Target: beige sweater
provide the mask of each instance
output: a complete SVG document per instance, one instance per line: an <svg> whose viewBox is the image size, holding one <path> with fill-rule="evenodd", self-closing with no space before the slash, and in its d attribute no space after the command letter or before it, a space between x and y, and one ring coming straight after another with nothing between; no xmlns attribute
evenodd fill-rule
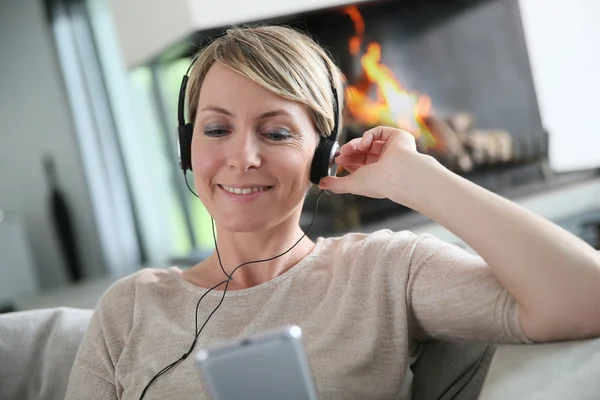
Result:
<svg viewBox="0 0 600 400"><path fill-rule="evenodd" d="M412 233L383 230L370 234L347 234L340 238L319 238L313 251L299 263L277 278L252 288L227 293L224 302L201 334L196 349L242 335L248 335L292 324L300 325L320 399L406 399L410 397L411 374L409 368L418 355L420 341L428 338L461 339L468 338L489 341L528 342L519 325L517 304L491 273L482 259L428 235L416 236ZM178 359L191 345L194 335L194 312L197 300L206 291L183 280L180 269L173 267L167 270L144 269L115 283L100 300L76 359L70 379L67 399L137 399L150 379L165 366ZM189 357L152 384L144 399L206 399L193 358ZM220 300L222 292L213 291L203 300L199 310L199 326Z"/></svg>

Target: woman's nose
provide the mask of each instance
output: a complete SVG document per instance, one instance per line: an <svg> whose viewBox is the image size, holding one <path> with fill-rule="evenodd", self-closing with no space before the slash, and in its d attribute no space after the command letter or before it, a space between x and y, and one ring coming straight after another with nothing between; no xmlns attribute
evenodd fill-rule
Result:
<svg viewBox="0 0 600 400"><path fill-rule="evenodd" d="M228 162L229 166L242 172L246 172L251 169L259 167L261 163L260 149L260 145L258 142L258 138L252 133L240 133L234 134L232 139L229 144L230 144Z"/></svg>

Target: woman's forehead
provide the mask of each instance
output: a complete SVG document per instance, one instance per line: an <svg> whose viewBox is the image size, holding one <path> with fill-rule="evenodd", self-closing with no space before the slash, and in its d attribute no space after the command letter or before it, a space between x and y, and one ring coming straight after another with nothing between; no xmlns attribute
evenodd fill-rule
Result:
<svg viewBox="0 0 600 400"><path fill-rule="evenodd" d="M303 104L282 97L244 76L219 63L215 63L207 73L199 93L198 112L209 111L216 109L226 110L233 114L242 110L260 115L271 112L284 111L276 113L280 115L289 114L290 116L305 117L309 116L307 109Z"/></svg>

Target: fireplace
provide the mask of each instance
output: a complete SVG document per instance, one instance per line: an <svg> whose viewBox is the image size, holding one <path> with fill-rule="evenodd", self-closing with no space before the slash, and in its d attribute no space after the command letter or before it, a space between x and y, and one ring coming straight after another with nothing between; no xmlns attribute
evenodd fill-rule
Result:
<svg viewBox="0 0 600 400"><path fill-rule="evenodd" d="M391 119L384 111L379 121L358 118L351 112L346 117L349 136L363 132L364 125L391 124L396 121L408 128L419 130L420 149L437 155L451 168L462 173L504 163L515 165L543 159L547 154L547 135L542 127L522 29L517 1L506 0L441 2L415 1L383 1L312 14L287 23L307 31L332 52L346 76L354 93L365 87L365 63L378 64L380 74L388 72L395 81L408 95L394 97L393 89L384 95L390 108L395 108ZM381 86L368 81L371 100L387 90ZM355 102L347 96L348 108L352 109ZM369 105L384 103L373 99ZM376 60L376 52L380 52L380 60ZM365 27L362 35L358 27Z"/></svg>
<svg viewBox="0 0 600 400"><path fill-rule="evenodd" d="M455 0L446 2L406 0L402 1L372 1L258 22L283 23L307 32L330 52L346 76L349 86L346 95L347 110L342 142L359 136L368 128L378 125L397 125L416 134L419 150L435 157L445 166L484 187L502 194L511 189L543 180L547 173L548 137L542 126L522 25L518 0ZM344 195L340 196L323 196L320 201L319 214L312 235L341 233L348 230L359 230L370 224L377 224L392 215L409 214L414 212L387 200L377 200ZM316 198L316 190L306 198L304 219L310 220ZM222 30L200 32L192 42L199 43Z"/></svg>

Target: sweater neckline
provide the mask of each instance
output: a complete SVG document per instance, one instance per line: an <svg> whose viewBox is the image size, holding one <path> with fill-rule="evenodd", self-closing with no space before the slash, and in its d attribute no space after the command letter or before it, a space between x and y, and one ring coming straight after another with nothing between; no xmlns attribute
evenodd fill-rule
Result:
<svg viewBox="0 0 600 400"><path fill-rule="evenodd" d="M307 267L311 265L311 261L318 256L324 241L324 237L318 237L312 250L296 264L280 275L263 283L246 289L232 290L227 290L227 297L237 297L251 295L264 290L270 289L284 281L292 277ZM188 291L197 294L204 294L210 289L195 285L184 278L182 274L183 271L177 266L172 266L167 269L171 276L176 280L179 285ZM223 294L223 290L215 289L206 295L209 296L216 296L221 297Z"/></svg>

